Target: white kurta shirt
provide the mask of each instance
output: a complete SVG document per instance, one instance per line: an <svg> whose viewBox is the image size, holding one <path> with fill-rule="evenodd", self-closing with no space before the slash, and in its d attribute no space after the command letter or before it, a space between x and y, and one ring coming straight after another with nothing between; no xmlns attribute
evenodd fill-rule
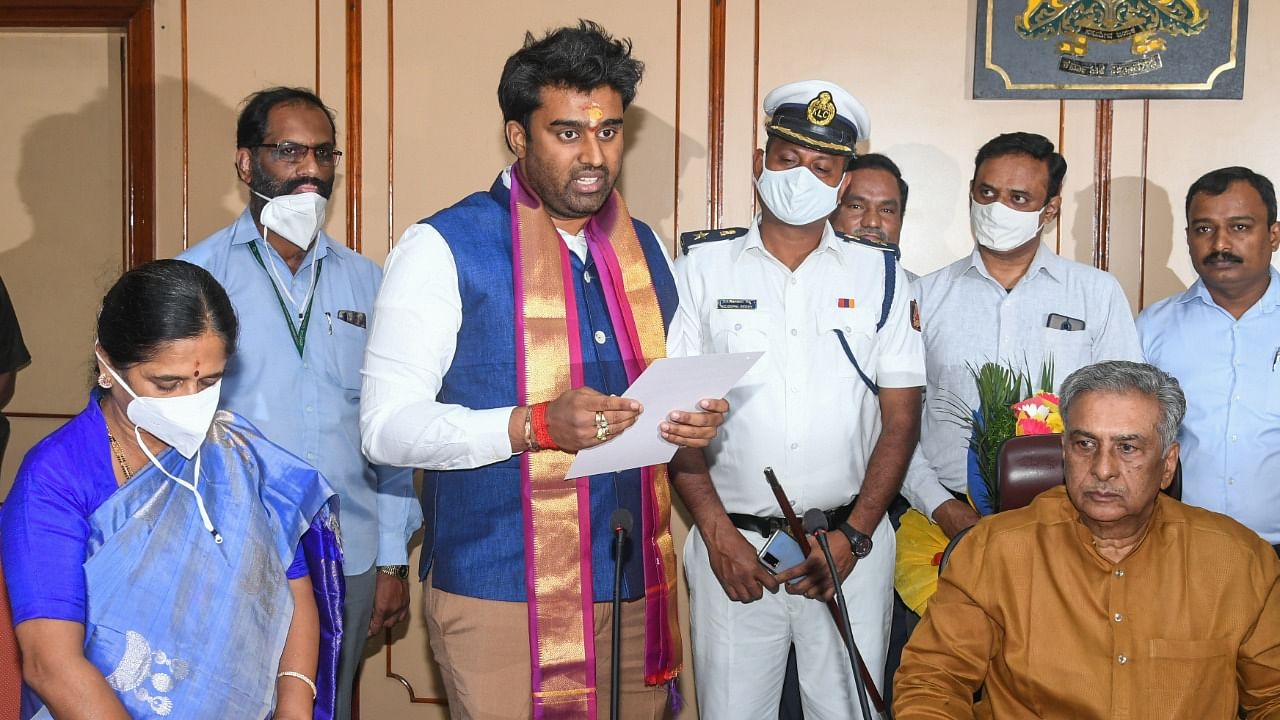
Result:
<svg viewBox="0 0 1280 720"><path fill-rule="evenodd" d="M680 305L669 332L668 355L675 356L764 350L766 354L727 396L731 409L707 452L712 478L727 512L777 517L782 513L761 471L771 465L797 511L846 505L859 491L869 458L881 429L878 399L859 374L840 343L837 332L843 333L862 371L881 387L916 387L925 384L922 335L911 327L911 297L904 270L894 262L894 297L884 326L878 330L886 279L884 251L839 239L828 224L819 245L793 273L764 248L756 221L744 236L697 245L675 263Z"/></svg>

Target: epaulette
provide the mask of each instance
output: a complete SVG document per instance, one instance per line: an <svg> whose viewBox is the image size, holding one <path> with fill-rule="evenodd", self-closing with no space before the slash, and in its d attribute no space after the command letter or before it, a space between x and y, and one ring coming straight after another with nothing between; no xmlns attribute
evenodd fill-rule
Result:
<svg viewBox="0 0 1280 720"><path fill-rule="evenodd" d="M703 243L735 238L746 234L749 229L740 227L731 227L733 228L713 229L686 232L681 234L679 241L682 254L687 254L692 247Z"/></svg>
<svg viewBox="0 0 1280 720"><path fill-rule="evenodd" d="M900 260L901 252L900 247L894 244L864 239L852 236L836 231L835 233L837 237L846 242L855 243L885 252L889 252L893 254L895 259Z"/></svg>

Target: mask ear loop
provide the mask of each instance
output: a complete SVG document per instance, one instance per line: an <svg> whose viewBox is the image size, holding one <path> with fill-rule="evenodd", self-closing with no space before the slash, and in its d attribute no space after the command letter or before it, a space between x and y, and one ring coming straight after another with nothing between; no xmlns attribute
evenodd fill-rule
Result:
<svg viewBox="0 0 1280 720"><path fill-rule="evenodd" d="M223 544L223 538L213 524L208 513L201 495L198 490L201 468L201 453L197 451L194 461L194 483L190 483L168 472L142 441L139 427L135 425L135 437L139 446L152 464L161 472L180 486L188 490L194 495L198 511L205 529L211 534L216 544Z"/></svg>
<svg viewBox="0 0 1280 720"><path fill-rule="evenodd" d="M316 281L316 264L314 257L311 266L309 286L301 305L296 302L289 288L278 275L273 262L267 262L268 268L277 286L281 288L297 313L300 323L305 314L305 310L309 304L314 293ZM268 198L254 190L254 194L270 202L272 198ZM264 224L264 242L270 230ZM314 238L312 247L314 247Z"/></svg>

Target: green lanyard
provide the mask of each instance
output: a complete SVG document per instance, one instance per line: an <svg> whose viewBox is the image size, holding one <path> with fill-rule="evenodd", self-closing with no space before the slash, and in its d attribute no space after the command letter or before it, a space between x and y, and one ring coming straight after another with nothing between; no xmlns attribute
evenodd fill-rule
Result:
<svg viewBox="0 0 1280 720"><path fill-rule="evenodd" d="M315 297L315 288L313 287L304 312L302 318L300 327L295 326L292 315L282 296L274 278L268 269L254 241L250 241L248 245L256 261L267 275L270 283L276 295L279 305L300 358L303 356L307 330ZM315 282L317 286L322 271L324 258L316 259Z"/></svg>

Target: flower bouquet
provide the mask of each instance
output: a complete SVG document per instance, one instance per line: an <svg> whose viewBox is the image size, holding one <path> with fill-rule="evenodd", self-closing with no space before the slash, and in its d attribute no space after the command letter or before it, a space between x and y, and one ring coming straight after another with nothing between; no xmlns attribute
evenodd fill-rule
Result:
<svg viewBox="0 0 1280 720"><path fill-rule="evenodd" d="M970 503L981 515L991 514L999 507L997 465L999 450L1004 441L1013 436L1063 432L1058 396L1048 390L1053 384L1053 366L1051 358L1041 365L1037 384L1028 372L993 363L969 368L978 389L979 406L975 411L957 397L948 399L951 413L956 420L970 429L968 494ZM897 535L897 562L895 568L895 587L907 606L922 615L929 599L936 590L940 559L949 541L941 529L914 508L903 515Z"/></svg>
<svg viewBox="0 0 1280 720"><path fill-rule="evenodd" d="M1036 383L1027 370L1016 370L1011 367L990 362L970 369L978 391L979 407L974 411L956 397L950 400L952 414L956 421L970 429L968 493L971 505L982 515L992 514L1000 506L997 467L999 450L1006 440L1016 435L1041 434L1061 431L1062 423L1058 408L1058 397L1051 391L1054 376L1052 359L1047 359L1040 367Z"/></svg>

